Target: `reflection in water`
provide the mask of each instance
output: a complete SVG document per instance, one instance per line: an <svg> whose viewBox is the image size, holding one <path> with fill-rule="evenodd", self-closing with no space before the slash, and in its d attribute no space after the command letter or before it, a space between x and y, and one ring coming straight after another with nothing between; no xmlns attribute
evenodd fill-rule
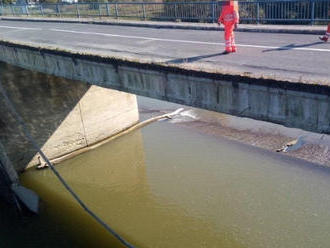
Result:
<svg viewBox="0 0 330 248"><path fill-rule="evenodd" d="M327 247L330 241L328 233L330 226L330 179L329 170L312 167L306 163L224 140L200 134L167 122L158 122L131 134L120 138L92 151L56 166L63 176L90 207L112 227L131 243L139 247L222 247L227 248L254 247ZM121 247L108 234L84 213L65 191L48 169L41 171L29 171L22 176L22 181L41 195L45 202L44 212L56 228L80 245L62 246L60 247ZM57 238L63 240L63 234Z"/></svg>

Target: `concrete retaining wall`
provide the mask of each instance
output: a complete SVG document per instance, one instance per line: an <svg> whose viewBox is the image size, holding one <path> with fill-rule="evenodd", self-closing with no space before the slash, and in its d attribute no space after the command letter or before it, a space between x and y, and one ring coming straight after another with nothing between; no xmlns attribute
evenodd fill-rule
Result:
<svg viewBox="0 0 330 248"><path fill-rule="evenodd" d="M130 61L119 58L106 58L96 55L75 54L69 51L61 51L53 49L14 44L7 42L0 42L0 60L25 68L70 79L80 80L103 87L115 89L140 95L225 113L278 123L290 127L294 127L322 133L330 133L330 86L313 85L291 82L262 79L257 79L241 76L235 76L199 71L188 70L183 68L158 64L144 63L137 61Z"/></svg>
<svg viewBox="0 0 330 248"><path fill-rule="evenodd" d="M89 85L83 82L68 80L39 73L0 63L0 80L9 97L24 120L32 136L47 156L51 159L56 158L109 137L135 124L139 119L136 99L136 95L109 89ZM0 140L12 164L17 171L22 171L27 167L38 163L36 157L37 151L26 138L16 120L10 113L2 97L0 97Z"/></svg>

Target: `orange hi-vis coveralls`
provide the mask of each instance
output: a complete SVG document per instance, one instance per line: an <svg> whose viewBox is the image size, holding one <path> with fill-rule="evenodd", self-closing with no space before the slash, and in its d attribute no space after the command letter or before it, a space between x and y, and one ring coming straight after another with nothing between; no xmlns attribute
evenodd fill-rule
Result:
<svg viewBox="0 0 330 248"><path fill-rule="evenodd" d="M327 42L330 36L330 23L328 23L327 31L326 31L325 35L321 36L320 39L325 42ZM329 11L330 13L330 10Z"/></svg>
<svg viewBox="0 0 330 248"><path fill-rule="evenodd" d="M233 32L235 27L239 22L239 17L237 3L236 5L234 1L227 1L229 2L225 2L225 4L222 9L221 13L218 20L218 23L222 23L224 25L225 33L224 38L225 36L225 48L226 52L236 52L235 37Z"/></svg>
<svg viewBox="0 0 330 248"><path fill-rule="evenodd" d="M319 37L322 41L327 42L330 37L330 23L329 21L326 33L322 36ZM330 9L328 9L328 18L330 18Z"/></svg>

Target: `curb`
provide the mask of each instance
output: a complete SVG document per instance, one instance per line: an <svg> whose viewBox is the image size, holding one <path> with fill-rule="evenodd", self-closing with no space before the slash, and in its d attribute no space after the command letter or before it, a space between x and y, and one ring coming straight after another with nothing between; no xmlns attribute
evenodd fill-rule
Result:
<svg viewBox="0 0 330 248"><path fill-rule="evenodd" d="M16 18L0 17L0 20L11 21L20 21L39 22L62 23L77 23L86 24L109 25L118 26L141 27L147 28L168 29L175 29L196 30L219 31L224 31L223 27L214 26L208 25L179 24L175 23L170 24L161 22L157 23L156 22L150 23L137 22L121 21L107 21L87 20L79 19L75 20L61 19L42 19L20 18ZM259 27L238 27L237 32L248 32L271 33L276 33L299 34L303 34L320 35L324 34L325 30L324 28L316 29L312 29L304 28L300 29L290 28L282 28L276 27L278 28L261 26Z"/></svg>

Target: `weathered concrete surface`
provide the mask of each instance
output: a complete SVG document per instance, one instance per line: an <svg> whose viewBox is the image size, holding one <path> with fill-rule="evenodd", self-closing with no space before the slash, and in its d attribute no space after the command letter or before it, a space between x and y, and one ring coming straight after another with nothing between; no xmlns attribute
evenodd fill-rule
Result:
<svg viewBox="0 0 330 248"><path fill-rule="evenodd" d="M45 153L50 159L55 158L92 144L115 134L135 124L138 120L138 115L136 99L134 95L90 85L81 82L68 80L30 71L0 63L0 78L2 83L15 107L24 120L32 136ZM29 166L37 164L36 156L37 152L23 134L22 129L9 112L4 101L0 97L0 139L8 156L16 170L20 171Z"/></svg>
<svg viewBox="0 0 330 248"><path fill-rule="evenodd" d="M318 85L267 79L253 78L246 76L234 76L217 73L184 68L178 65L166 65L159 63L150 63L120 58L111 58L93 54L80 54L57 49L37 47L30 45L21 45L8 42L1 42L0 59L14 65L33 70L37 70L45 73L70 79L81 80L96 85L159 99L225 113L278 123L290 127L295 127L322 133L330 133L330 87L326 85Z"/></svg>

